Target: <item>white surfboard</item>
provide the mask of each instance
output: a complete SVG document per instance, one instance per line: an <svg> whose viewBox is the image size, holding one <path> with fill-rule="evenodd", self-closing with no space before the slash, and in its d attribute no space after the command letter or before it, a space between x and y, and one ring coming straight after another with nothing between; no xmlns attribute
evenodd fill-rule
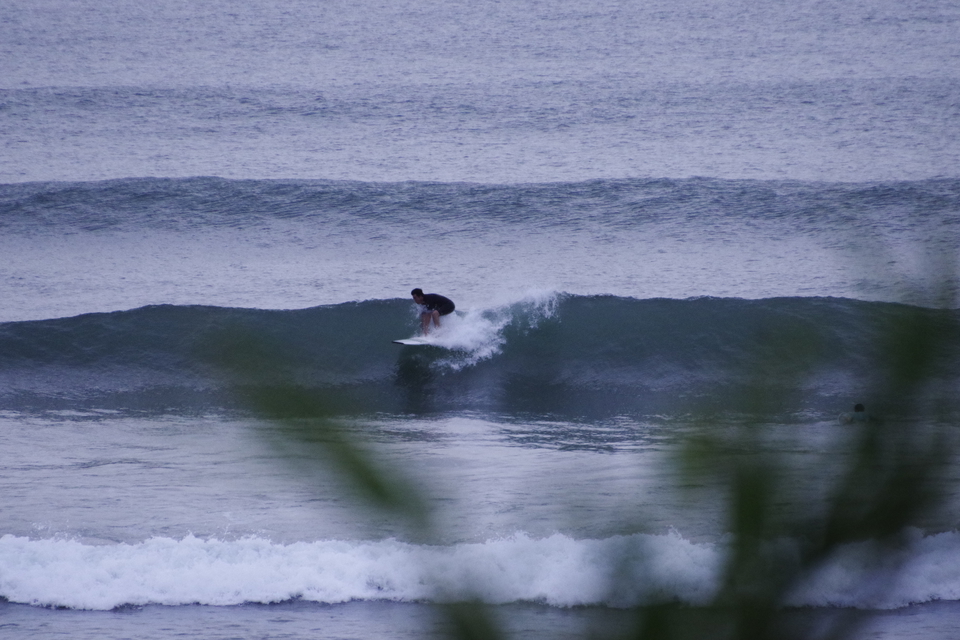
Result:
<svg viewBox="0 0 960 640"><path fill-rule="evenodd" d="M414 338L399 339L391 341L396 344L411 346L420 346L434 344L424 337L412 337Z"/></svg>

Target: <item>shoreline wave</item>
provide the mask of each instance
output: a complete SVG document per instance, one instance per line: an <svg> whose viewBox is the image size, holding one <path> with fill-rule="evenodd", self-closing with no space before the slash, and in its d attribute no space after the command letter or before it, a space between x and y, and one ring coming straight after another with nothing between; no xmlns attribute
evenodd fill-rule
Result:
<svg viewBox="0 0 960 640"><path fill-rule="evenodd" d="M332 604L361 600L438 603L479 600L489 604L531 602L556 607L602 606L625 609L671 601L696 606L708 604L717 591L726 550L725 543L694 543L673 532L664 535L634 534L602 539L575 539L559 533L539 540L520 533L501 539L439 547L412 544L390 539L375 541L321 541L278 544L256 536L233 540L158 537L132 544L91 545L68 539L31 539L9 535L0 536L0 596L12 603L94 610L153 604L173 606L195 604L221 606L301 600ZM880 580L887 568L863 563L862 543L845 545L818 572L799 584L786 599L787 607L846 607L871 610L889 610L932 601L960 600L960 532L927 535L911 529L908 544L896 554L902 570L893 585Z"/></svg>

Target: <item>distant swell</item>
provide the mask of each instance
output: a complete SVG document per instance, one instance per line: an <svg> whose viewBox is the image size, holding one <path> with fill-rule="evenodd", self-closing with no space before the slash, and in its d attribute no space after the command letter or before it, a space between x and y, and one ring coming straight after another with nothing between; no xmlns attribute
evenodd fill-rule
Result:
<svg viewBox="0 0 960 640"><path fill-rule="evenodd" d="M377 300L289 311L163 306L53 320L0 323L0 409L25 410L89 407L165 411L172 407L244 407L248 389L269 387L305 389L336 412L524 411L578 416L744 409L759 406L750 390L763 389L771 412L847 410L852 398L884 402L876 390L902 378L896 366L912 366L909 355L929 338L937 342L921 376L938 381L945 396L960 378L960 312L931 310L894 304L820 298L647 300L554 294L493 308L460 313L436 336L437 346L400 347L390 340L415 334L417 323L409 300Z"/></svg>

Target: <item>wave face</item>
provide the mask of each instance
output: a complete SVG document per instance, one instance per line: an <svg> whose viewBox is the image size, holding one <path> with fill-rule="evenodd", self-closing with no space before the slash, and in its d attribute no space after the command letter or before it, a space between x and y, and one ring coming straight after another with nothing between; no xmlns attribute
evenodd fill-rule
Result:
<svg viewBox="0 0 960 640"><path fill-rule="evenodd" d="M522 534L502 539L443 547L417 545L391 540L372 542L331 541L301 542L285 545L254 537L232 540L156 537L137 544L87 545L71 540L34 540L10 535L0 536L0 592L12 602L83 609L110 609L124 605L228 605L281 602L296 599L326 603L341 603L353 600L389 600L403 602L446 602L478 599L491 604L534 602L563 607L596 605L631 607L670 602L699 605L707 604L717 591L727 549L721 544L693 543L673 533L664 535L636 534L597 540L578 540L559 534L537 540ZM954 599L960 588L960 534L953 532L924 537L914 529L910 543L899 553L900 573L895 585L883 580L884 569L863 564L865 543L846 545L788 597L789 606L850 607L865 609L890 609L929 601Z"/></svg>
<svg viewBox="0 0 960 640"><path fill-rule="evenodd" d="M825 298L642 300L615 297L548 294L489 309L457 313L422 347L397 346L390 341L414 334L418 323L409 300L376 300L288 311L166 305L61 319L0 324L0 407L21 410L96 408L166 411L170 408L243 408L245 392L252 388L291 387L309 390L334 413L421 413L454 411L594 417L636 413L644 415L759 410L781 418L795 411L835 415L856 400L883 404L883 397L863 397L895 376L891 348L917 327L936 332L944 345L926 373L954 389L960 376L960 311ZM757 390L764 390L765 404L757 405Z"/></svg>

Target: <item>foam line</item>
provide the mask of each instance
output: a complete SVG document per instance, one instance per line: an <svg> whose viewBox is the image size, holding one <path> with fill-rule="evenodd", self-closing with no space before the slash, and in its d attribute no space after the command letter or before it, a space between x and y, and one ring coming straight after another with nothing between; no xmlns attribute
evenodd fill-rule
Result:
<svg viewBox="0 0 960 640"><path fill-rule="evenodd" d="M708 603L717 591L725 546L690 542L675 532L664 535L639 534L596 540L578 540L559 534L537 540L521 533L507 538L444 547L415 545L392 540L369 542L323 541L278 544L256 537L227 541L189 536L179 540L157 537L135 544L87 545L74 540L32 539L7 535L0 538L0 595L15 603L106 610L122 605L164 604L236 605L247 602L267 603L298 599L326 603L340 603L353 600L387 600L403 602L441 602L476 599L492 604L536 602L558 607L587 606L633 607L670 600L695 605ZM912 530L910 543L897 555L886 554L882 567L867 564L869 542L845 546L836 557L791 594L786 603L795 606L837 606L870 609L891 609L922 602L960 599L960 533L952 532L928 536Z"/></svg>
<svg viewBox="0 0 960 640"><path fill-rule="evenodd" d="M540 602L555 606L599 605L626 606L672 598L697 604L710 598L718 569L718 555L711 545L695 545L674 534L665 536L637 535L599 540L577 540L558 534L541 540L519 534L510 538L448 547L418 546L391 540L364 543L338 541L302 542L282 546L260 538L225 541L188 536L182 539L154 538L136 544L86 545L74 540L35 540L7 535L0 538L0 595L15 603L104 610L127 604L184 604L227 605L278 602L297 598L324 603L339 603L354 600L375 600L443 602L477 598L496 604L523 601ZM612 592L610 586L617 579L626 587Z"/></svg>

